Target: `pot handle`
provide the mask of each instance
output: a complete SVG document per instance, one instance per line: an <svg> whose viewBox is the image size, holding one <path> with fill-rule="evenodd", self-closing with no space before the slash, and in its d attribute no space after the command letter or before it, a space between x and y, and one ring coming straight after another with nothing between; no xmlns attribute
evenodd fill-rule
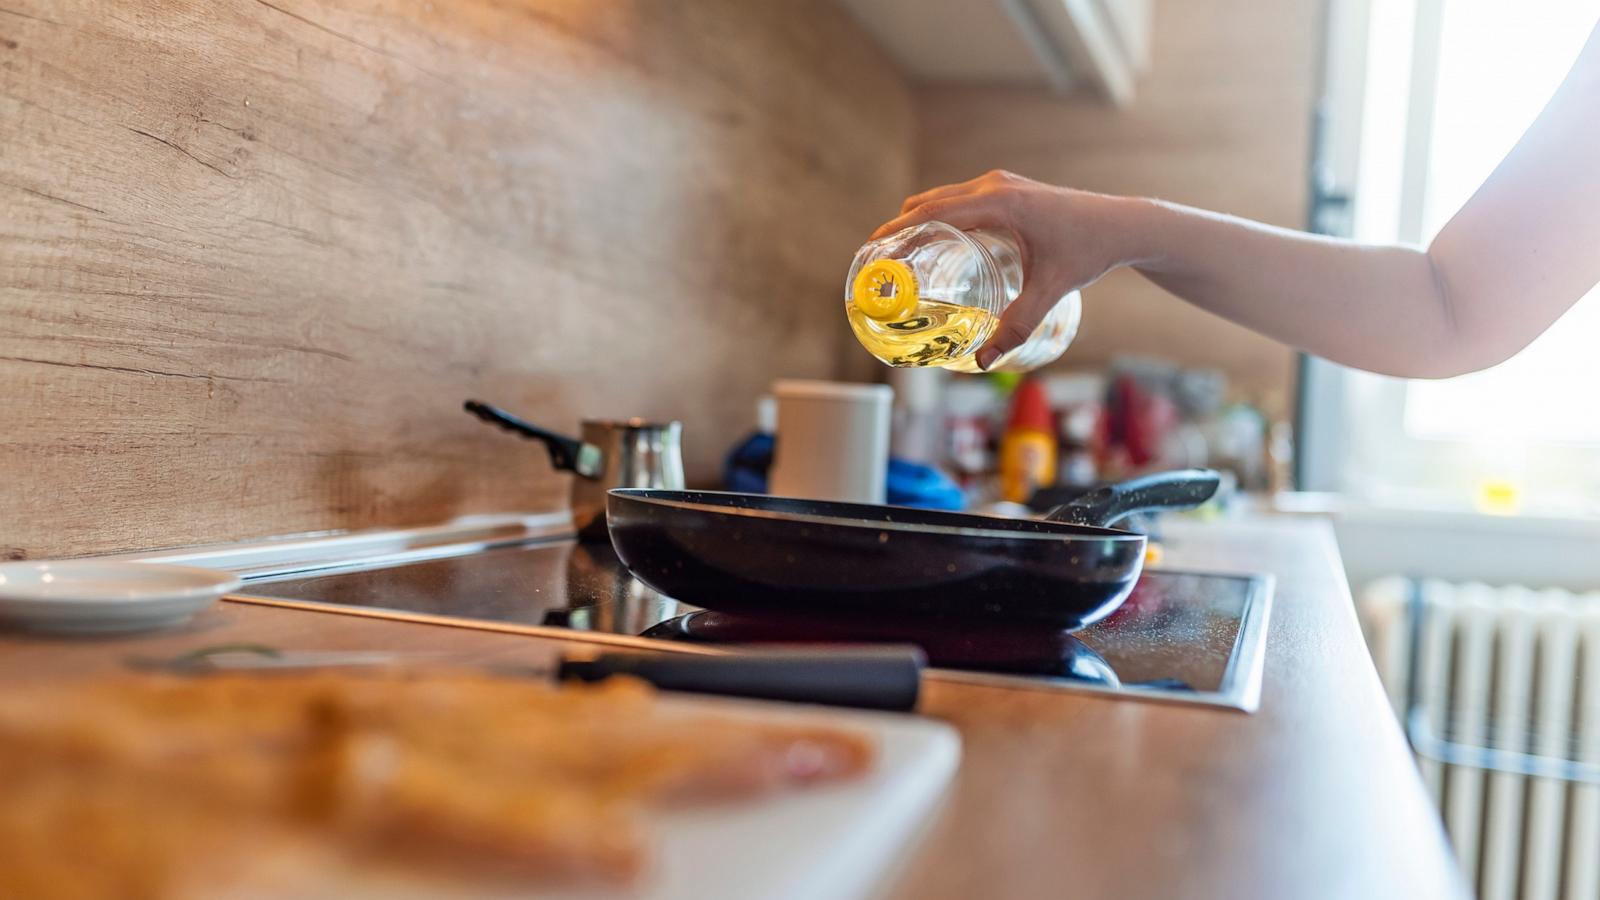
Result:
<svg viewBox="0 0 1600 900"><path fill-rule="evenodd" d="M1153 474L1098 488L1065 504L1055 507L1044 515L1045 520L1092 526L1109 526L1132 514L1147 511L1185 509L1197 506L1212 498L1218 491L1221 481L1219 473L1209 469L1186 469Z"/></svg>
<svg viewBox="0 0 1600 900"><path fill-rule="evenodd" d="M598 479L603 472L603 455L598 447L536 426L499 408L474 400L464 402L464 409L482 420L523 437L542 441L546 446L555 469L575 472L584 478Z"/></svg>

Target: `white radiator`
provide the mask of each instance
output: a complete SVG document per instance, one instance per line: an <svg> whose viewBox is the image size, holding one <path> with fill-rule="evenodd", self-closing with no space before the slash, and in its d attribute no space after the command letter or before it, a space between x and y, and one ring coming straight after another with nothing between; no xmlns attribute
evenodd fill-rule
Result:
<svg viewBox="0 0 1600 900"><path fill-rule="evenodd" d="M1359 602L1363 628L1391 702L1407 727L1423 777L1440 810L1461 866L1484 900L1600 900L1600 593L1581 594L1395 578L1372 583Z"/></svg>

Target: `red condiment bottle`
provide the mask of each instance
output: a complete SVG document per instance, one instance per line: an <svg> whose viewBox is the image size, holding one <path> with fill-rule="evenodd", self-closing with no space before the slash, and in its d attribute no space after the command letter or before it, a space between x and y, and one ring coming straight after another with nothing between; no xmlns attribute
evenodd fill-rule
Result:
<svg viewBox="0 0 1600 900"><path fill-rule="evenodd" d="M1054 420L1043 385L1034 378L1022 380L1013 395L1010 416L1001 442L999 470L1002 499L1025 504L1039 488L1054 485L1058 450Z"/></svg>

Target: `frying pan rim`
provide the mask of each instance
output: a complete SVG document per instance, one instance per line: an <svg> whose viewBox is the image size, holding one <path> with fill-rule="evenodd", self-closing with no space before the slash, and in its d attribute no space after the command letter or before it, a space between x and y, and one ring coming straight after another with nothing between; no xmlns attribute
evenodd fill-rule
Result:
<svg viewBox="0 0 1600 900"><path fill-rule="evenodd" d="M871 530L1012 540L1017 539L1063 541L1146 541L1145 535L1111 527L1050 522L1046 520L1031 520L1047 526L1059 524L1074 529L1094 529L1099 534L1034 532L888 521L883 522L799 513L783 513L767 510L724 506L663 498L660 493L690 493L724 497L772 496L729 491L667 489L663 488L614 488L607 491L608 495L645 504L759 519ZM882 505L887 509L900 509L921 513L940 512L913 507ZM773 499L807 499L775 497Z"/></svg>

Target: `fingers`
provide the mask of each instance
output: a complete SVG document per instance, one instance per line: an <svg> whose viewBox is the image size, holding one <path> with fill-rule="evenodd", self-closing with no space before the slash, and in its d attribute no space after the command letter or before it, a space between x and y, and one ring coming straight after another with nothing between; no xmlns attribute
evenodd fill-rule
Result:
<svg viewBox="0 0 1600 900"><path fill-rule="evenodd" d="M939 186L909 197L902 205L901 214L905 213L925 203L960 195L979 192L985 188L1008 184L1013 184L1026 180L1005 170L995 169L967 181Z"/></svg>
<svg viewBox="0 0 1600 900"><path fill-rule="evenodd" d="M974 193L981 188L984 181L988 176L983 176L963 182L938 186L910 196L903 202L900 212L905 213L919 206L932 201L969 193Z"/></svg>
<svg viewBox="0 0 1600 900"><path fill-rule="evenodd" d="M1022 293L1015 302L1006 309L995 332L977 352L976 360L980 368L987 371L997 359L1024 343L1060 299L1060 294L1050 295L1049 291L1038 287L1036 281L1026 284Z"/></svg>
<svg viewBox="0 0 1600 900"><path fill-rule="evenodd" d="M874 240L903 229L934 220L941 221L961 230L986 227L1009 227L1009 219L1002 195L992 192L983 192L946 197L923 203L879 227L869 238Z"/></svg>
<svg viewBox="0 0 1600 900"><path fill-rule="evenodd" d="M911 196L903 202L899 216L873 233L870 239L876 239L903 228L919 224L933 218L949 221L941 215L928 215L925 208L938 203L951 203L963 200L972 200L996 193L999 188L1027 181L1006 171L996 169L963 182L938 186ZM976 220L973 225L958 225L954 222L949 223L962 228L1002 224L991 217ZM958 211L966 206L957 206Z"/></svg>

